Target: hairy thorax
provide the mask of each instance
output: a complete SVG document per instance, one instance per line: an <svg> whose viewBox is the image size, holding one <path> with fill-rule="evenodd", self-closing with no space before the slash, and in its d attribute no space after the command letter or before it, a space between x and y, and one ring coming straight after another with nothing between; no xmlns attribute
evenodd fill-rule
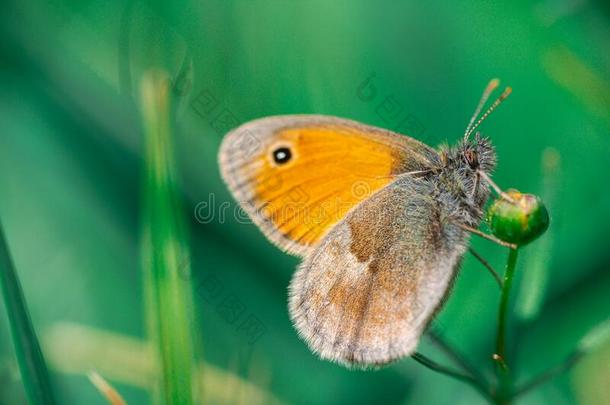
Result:
<svg viewBox="0 0 610 405"><path fill-rule="evenodd" d="M453 147L441 147L439 151L441 167L431 173L429 179L433 187L433 192L448 220L457 222L477 228L484 215L483 209L489 197L489 188L481 176L480 172L490 175L496 164L496 151L488 140L477 135L474 140L460 143Z"/></svg>

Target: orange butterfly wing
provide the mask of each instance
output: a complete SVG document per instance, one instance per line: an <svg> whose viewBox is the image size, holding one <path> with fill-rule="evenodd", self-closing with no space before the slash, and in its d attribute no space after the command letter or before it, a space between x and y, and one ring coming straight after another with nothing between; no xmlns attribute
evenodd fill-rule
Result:
<svg viewBox="0 0 610 405"><path fill-rule="evenodd" d="M439 166L439 156L435 150L414 139L382 129L335 117L311 115L294 115L263 118L246 123L228 134L221 145L219 159L222 175L238 202L271 241L290 253L304 255L339 221L354 207L403 173L424 170Z"/></svg>

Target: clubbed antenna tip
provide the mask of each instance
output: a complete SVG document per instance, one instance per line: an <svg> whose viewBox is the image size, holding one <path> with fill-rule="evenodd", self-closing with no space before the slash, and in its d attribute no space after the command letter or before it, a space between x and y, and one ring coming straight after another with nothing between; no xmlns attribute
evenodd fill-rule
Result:
<svg viewBox="0 0 610 405"><path fill-rule="evenodd" d="M465 142L468 138L480 125L512 92L512 87L506 87L502 94L497 98L475 124L476 119L479 115L483 107L493 92L499 87L500 81L497 79L492 79L488 84L485 89L470 121L466 128L464 135L464 140Z"/></svg>

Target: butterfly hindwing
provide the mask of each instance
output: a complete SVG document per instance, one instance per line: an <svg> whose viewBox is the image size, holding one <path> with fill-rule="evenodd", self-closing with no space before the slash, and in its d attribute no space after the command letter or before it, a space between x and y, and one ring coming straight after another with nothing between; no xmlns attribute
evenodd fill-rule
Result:
<svg viewBox="0 0 610 405"><path fill-rule="evenodd" d="M433 190L429 184L405 175L389 185L355 208L326 235L312 254L306 257L293 277L290 288L290 313L295 326L310 348L324 358L357 367L381 365L412 353L427 324L439 307L451 284L460 259L465 249L466 236L462 230L444 221L442 209L433 197Z"/></svg>
<svg viewBox="0 0 610 405"><path fill-rule="evenodd" d="M304 256L354 207L394 180L402 173L427 169L438 164L438 153L431 148L411 138L382 129L339 118L313 115L295 115L264 118L247 123L228 134L223 141L219 156L222 175L238 202L271 241L290 253Z"/></svg>

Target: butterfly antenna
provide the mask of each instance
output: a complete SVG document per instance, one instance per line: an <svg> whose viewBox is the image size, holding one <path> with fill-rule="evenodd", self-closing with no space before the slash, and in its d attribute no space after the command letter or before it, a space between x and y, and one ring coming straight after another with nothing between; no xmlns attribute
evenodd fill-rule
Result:
<svg viewBox="0 0 610 405"><path fill-rule="evenodd" d="M464 135L464 140L466 141L468 137L470 129L471 129L476 119L479 115L483 107L493 92L499 85L499 79L492 79L488 84L484 91L474 112L465 130Z"/></svg>
<svg viewBox="0 0 610 405"><path fill-rule="evenodd" d="M480 125L493 111L495 111L498 106L510 95L512 91L512 87L506 87L502 93L491 105L481 117L466 133L464 139L466 140Z"/></svg>

